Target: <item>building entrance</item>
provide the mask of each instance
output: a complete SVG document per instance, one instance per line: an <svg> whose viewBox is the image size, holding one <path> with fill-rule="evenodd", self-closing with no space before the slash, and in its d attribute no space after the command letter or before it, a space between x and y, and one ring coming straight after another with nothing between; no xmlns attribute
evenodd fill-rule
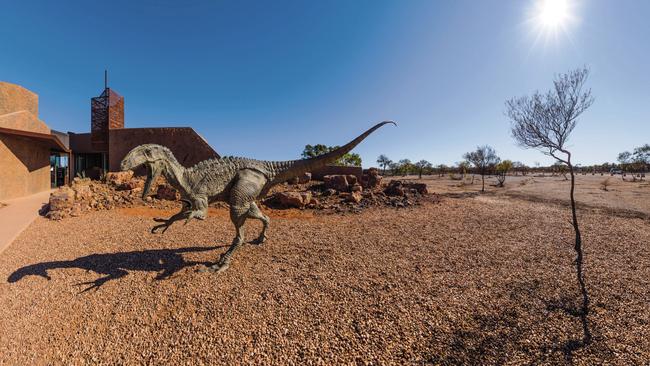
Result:
<svg viewBox="0 0 650 366"><path fill-rule="evenodd" d="M51 188L56 188L68 184L68 179L69 159L67 154L63 154L56 152L50 152L50 172Z"/></svg>

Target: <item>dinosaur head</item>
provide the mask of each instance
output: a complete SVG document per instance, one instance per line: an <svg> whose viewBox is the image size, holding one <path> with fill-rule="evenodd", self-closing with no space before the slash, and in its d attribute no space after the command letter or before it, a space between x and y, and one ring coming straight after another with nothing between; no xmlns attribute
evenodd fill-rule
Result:
<svg viewBox="0 0 650 366"><path fill-rule="evenodd" d="M66 262L43 262L45 263L34 264L23 267L15 271L7 278L7 282L12 283L19 281L23 278L27 276L39 276L49 280L51 279L46 270L57 268L57 265L68 263Z"/></svg>
<svg viewBox="0 0 650 366"><path fill-rule="evenodd" d="M145 198L148 194L152 184L157 178L163 170L165 166L165 162L173 159L173 157L170 150L164 146L153 144L145 144L136 147L129 152L124 158L121 163L121 171L134 170L143 165L147 170L147 179L143 191L142 198Z"/></svg>

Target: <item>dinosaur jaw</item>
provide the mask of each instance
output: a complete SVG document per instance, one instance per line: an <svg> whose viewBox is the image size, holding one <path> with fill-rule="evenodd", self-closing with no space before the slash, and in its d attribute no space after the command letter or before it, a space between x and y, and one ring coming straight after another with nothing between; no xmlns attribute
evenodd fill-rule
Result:
<svg viewBox="0 0 650 366"><path fill-rule="evenodd" d="M147 179L143 191L142 197L144 200L149 193L151 186L156 180L161 173L161 169L158 163L148 163L144 165L146 165L147 173Z"/></svg>

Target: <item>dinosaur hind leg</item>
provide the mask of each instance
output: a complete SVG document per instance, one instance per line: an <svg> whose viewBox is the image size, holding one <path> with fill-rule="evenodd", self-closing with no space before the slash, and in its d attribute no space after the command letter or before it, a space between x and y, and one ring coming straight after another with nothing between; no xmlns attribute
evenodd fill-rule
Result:
<svg viewBox="0 0 650 366"><path fill-rule="evenodd" d="M212 272L220 272L224 271L229 267L231 258L234 253L244 242L244 226L247 216L248 206L244 207L240 206L231 206L230 211L231 220L235 227L236 235L229 249L222 255L217 263L209 268Z"/></svg>
<svg viewBox="0 0 650 366"><path fill-rule="evenodd" d="M266 228L268 225L268 217L262 214L257 206L254 202L257 197L266 183L266 177L257 171L251 170L242 170L237 175L236 180L230 190L229 202L230 206L230 216L236 230L236 235L229 249L221 257L218 263L210 269L220 272L228 268L231 258L234 253L244 242L244 234L243 227L247 218L256 218L262 220ZM265 237L265 229L263 229L261 237Z"/></svg>
<svg viewBox="0 0 650 366"><path fill-rule="evenodd" d="M263 214L255 202L251 202L250 207L247 213L248 217L251 218L258 219L262 222L263 226L262 230L258 238L253 242L256 244L261 244L265 242L267 238L266 232L270 223L270 219L267 215Z"/></svg>

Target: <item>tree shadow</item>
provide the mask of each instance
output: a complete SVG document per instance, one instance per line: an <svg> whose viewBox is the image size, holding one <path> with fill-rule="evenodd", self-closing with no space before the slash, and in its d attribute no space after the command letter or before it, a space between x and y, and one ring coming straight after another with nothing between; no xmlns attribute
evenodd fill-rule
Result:
<svg viewBox="0 0 650 366"><path fill-rule="evenodd" d="M79 283L75 285L89 285L81 293L91 290L97 290L107 282L121 278L129 274L129 271L142 271L157 272L156 280L162 280L168 278L176 272L186 267L198 265L210 265L212 262L203 262L187 261L183 258L182 253L190 253L203 252L223 248L228 246L216 246L212 247L192 247L172 249L160 249L114 253L94 254L66 261L59 261L43 262L29 265L16 270L6 279L10 284L21 280L26 276L39 276L50 280L49 270L76 268L94 272L105 276L92 281Z"/></svg>
<svg viewBox="0 0 650 366"><path fill-rule="evenodd" d="M574 352L578 351L588 346L592 343L592 337L590 327L587 318L587 313L575 304L575 300L567 296L562 296L558 299L553 299L549 300L545 299L539 299L544 303L545 307L548 312L562 312L566 315L580 321L583 329L587 329L587 333L583 333L582 339L571 339L566 341L559 345L544 348L544 351L561 352L566 362L572 362Z"/></svg>
<svg viewBox="0 0 650 366"><path fill-rule="evenodd" d="M501 308L492 311L488 308L482 308L468 314L463 324L452 330L450 335L445 338L445 352L438 354L429 354L425 356L429 363L438 364L503 364L509 362L513 351L539 363L572 363L576 352L589 347L590 352L597 353L604 358L613 357L613 353L597 334L592 341L587 341L583 338L561 339L561 335L550 335L550 344L536 344L527 342L532 338L536 338L536 333L544 329L544 323L548 321L548 314L560 312L571 318L584 321L584 315L577 302L578 298L567 295L550 298L546 295L541 281L533 280L522 282L514 282L504 286L505 291L499 295L508 300L503 302ZM438 343L431 348L440 348ZM568 328L571 323L565 323Z"/></svg>

